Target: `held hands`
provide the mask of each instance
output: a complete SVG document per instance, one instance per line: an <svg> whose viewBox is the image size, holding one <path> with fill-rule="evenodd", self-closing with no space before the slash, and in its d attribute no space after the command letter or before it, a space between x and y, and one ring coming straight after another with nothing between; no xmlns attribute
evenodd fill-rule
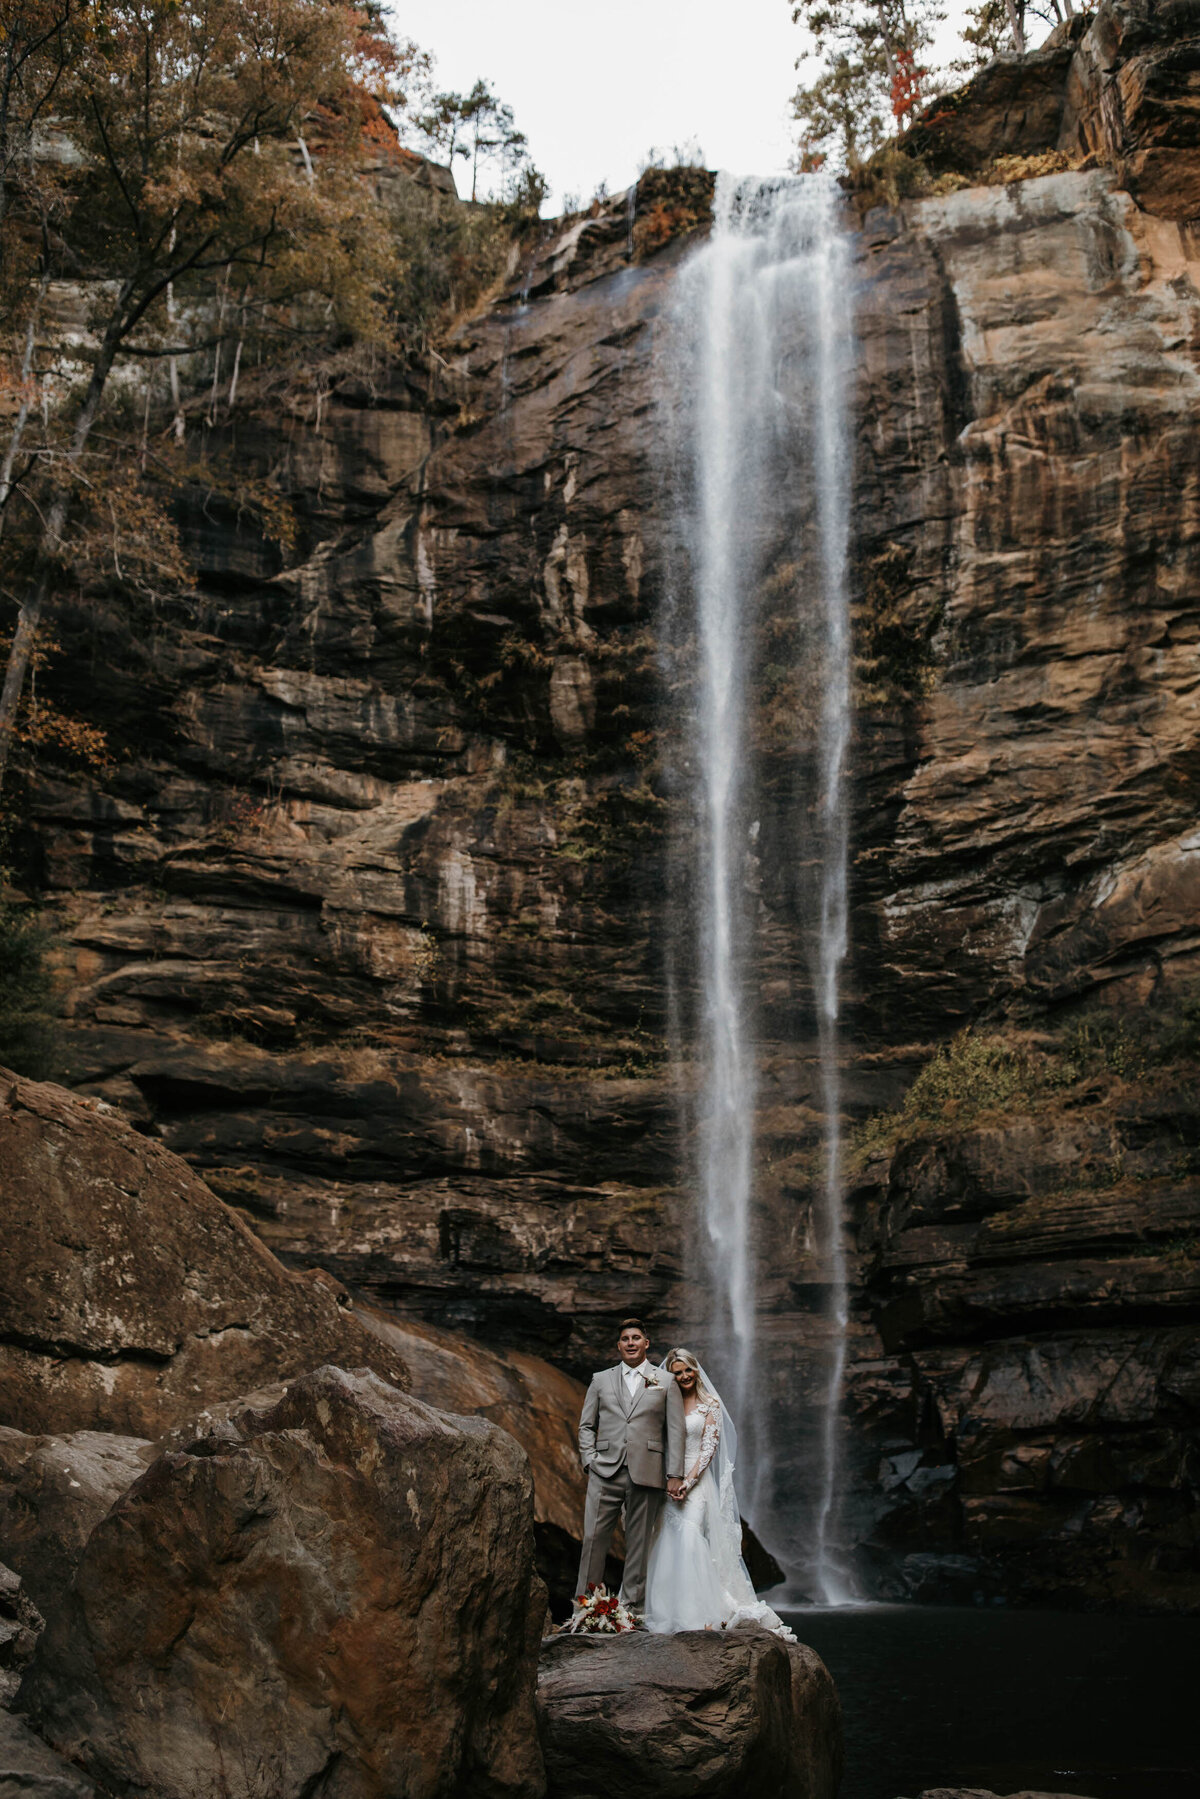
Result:
<svg viewBox="0 0 1200 1799"><path fill-rule="evenodd" d="M668 1478L666 1485L668 1496L675 1501L682 1501L687 1495L689 1489L686 1480L676 1477Z"/></svg>

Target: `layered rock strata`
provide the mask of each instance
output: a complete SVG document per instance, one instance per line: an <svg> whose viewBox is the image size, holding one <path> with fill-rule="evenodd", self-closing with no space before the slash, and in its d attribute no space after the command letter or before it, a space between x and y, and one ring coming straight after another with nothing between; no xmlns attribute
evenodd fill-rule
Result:
<svg viewBox="0 0 1200 1799"><path fill-rule="evenodd" d="M864 359L861 553L911 632L928 621L928 665L906 709L911 749L895 769L897 714L878 704L860 714L858 891L853 986L876 1015L873 1062L901 1068L907 1033L990 1019L992 1062L958 1050L924 1114L863 1143L853 1210L859 1229L859 1349L849 1384L862 1472L877 1478L877 1540L907 1549L910 1590L1193 1605L1197 1602L1195 1326L1200 1289L1197 1225L1194 992L1200 895L1192 827L1198 723L1190 644L1196 635L1197 277L1189 228L1145 214L1107 169L928 199L863 221L872 279L857 317ZM942 458L904 463L885 421L923 412ZM901 283L907 302L899 317L875 305ZM907 1000L903 1017L885 1001L898 978Z"/></svg>
<svg viewBox="0 0 1200 1799"><path fill-rule="evenodd" d="M711 182L697 171L680 193L647 180L630 261L628 219L610 207L549 242L506 301L467 330L429 397L399 378L385 394L341 393L316 432L236 428L228 451L275 465L299 516L305 561L272 577L268 550L215 501L191 544L201 566L200 596L147 645L120 614L109 620L113 661L141 669L136 685L113 668L111 727L138 755L98 789L45 780L29 796L47 880L58 893L75 964L64 1050L71 1082L120 1106L202 1170L221 1195L249 1211L272 1248L326 1265L356 1287L521 1347L549 1350L578 1374L610 1350L613 1311L658 1310L679 1266L665 1192L677 1174L664 1059L660 908L663 797L653 788L656 590L640 528L651 502L649 321L668 292L677 243L642 261L643 227L670 233L702 210Z"/></svg>

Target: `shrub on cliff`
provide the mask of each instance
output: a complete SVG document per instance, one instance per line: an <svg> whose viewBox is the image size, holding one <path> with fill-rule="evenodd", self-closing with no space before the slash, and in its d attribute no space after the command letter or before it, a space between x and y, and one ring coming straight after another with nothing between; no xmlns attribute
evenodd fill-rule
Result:
<svg viewBox="0 0 1200 1799"><path fill-rule="evenodd" d="M51 1071L54 1045L54 980L47 961L52 939L34 907L12 892L0 870L0 1064L30 1078L43 1078Z"/></svg>
<svg viewBox="0 0 1200 1799"><path fill-rule="evenodd" d="M1200 1063L1200 994L1189 986L1165 994L1132 1024L1122 1012L1093 1002L1046 1032L965 1029L934 1050L897 1106L863 1121L855 1135L854 1155L859 1166L878 1153L891 1153L903 1142L968 1128L989 1115L1003 1116L1061 1102L1074 1090L1093 1082L1160 1083L1163 1074Z"/></svg>
<svg viewBox="0 0 1200 1799"><path fill-rule="evenodd" d="M536 190L527 198L518 193L512 200L468 204L428 192L413 184L394 202L394 220L401 265L392 295L397 343L403 351L424 352L442 333L453 318L472 308L505 270L515 238L536 219L539 200Z"/></svg>

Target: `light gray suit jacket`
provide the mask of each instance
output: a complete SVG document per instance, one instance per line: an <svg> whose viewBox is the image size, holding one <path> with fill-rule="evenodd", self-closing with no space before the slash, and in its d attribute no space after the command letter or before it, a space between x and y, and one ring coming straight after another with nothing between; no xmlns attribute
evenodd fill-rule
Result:
<svg viewBox="0 0 1200 1799"><path fill-rule="evenodd" d="M622 1363L593 1375L584 1403L579 1428L579 1448L584 1470L594 1470L601 1478L612 1479L626 1463L634 1484L663 1489L668 1478L681 1478L684 1472L685 1436L683 1401L674 1379L644 1363L654 1385L643 1380L631 1403Z"/></svg>

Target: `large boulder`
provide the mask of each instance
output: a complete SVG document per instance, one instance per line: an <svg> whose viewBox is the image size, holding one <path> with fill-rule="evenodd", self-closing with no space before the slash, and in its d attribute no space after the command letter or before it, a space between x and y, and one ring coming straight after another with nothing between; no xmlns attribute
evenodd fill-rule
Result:
<svg viewBox="0 0 1200 1799"><path fill-rule="evenodd" d="M544 1790L534 1711L537 1652L545 1608L544 1590L533 1576L532 1495L527 1460L512 1439L482 1419L448 1416L388 1386L373 1374L325 1368L294 1382L272 1412L246 1414L184 1450L164 1452L91 1532L68 1603L49 1621L19 1699L46 1740L115 1790L163 1799L292 1799L319 1790L325 1799L432 1799L441 1795L536 1796Z"/></svg>
<svg viewBox="0 0 1200 1799"><path fill-rule="evenodd" d="M1105 0L1088 24L1070 68L1059 146L1073 156L1091 155L1115 168L1120 181L1146 212L1171 220L1192 222L1200 213L1200 133L1195 96L1196 70L1200 63L1200 9L1195 0Z"/></svg>
<svg viewBox="0 0 1200 1799"><path fill-rule="evenodd" d="M59 1437L30 1435L0 1426L0 1558L20 1576L27 1594L42 1614L50 1617L64 1600L82 1550L93 1527L154 1459L155 1447L147 1440L86 1431Z"/></svg>
<svg viewBox="0 0 1200 1799"><path fill-rule="evenodd" d="M39 1434L99 1429L155 1438L211 1400L229 1399L328 1362L370 1367L393 1384L407 1386L407 1373L398 1354L362 1328L348 1310L349 1295L327 1275L290 1273L181 1159L142 1134L107 1107L0 1070L0 1216L6 1252L0 1260L0 1313L6 1322L0 1348L0 1421Z"/></svg>
<svg viewBox="0 0 1200 1799"><path fill-rule="evenodd" d="M624 1790L646 1799L741 1799L834 1799L842 1773L841 1707L831 1678L816 1652L755 1627L722 1632L692 1632L675 1635L560 1636L543 1647L537 1696L550 1799L605 1799Z"/></svg>
<svg viewBox="0 0 1200 1799"><path fill-rule="evenodd" d="M513 1435L529 1455L534 1484L534 1514L538 1572L546 1583L555 1618L568 1617L577 1585L585 1486L579 1463L578 1426L586 1389L580 1382L540 1358L514 1351L498 1351L426 1324L387 1315L370 1306L359 1306L355 1315L396 1349L410 1370L413 1395L441 1408L485 1417ZM618 1538L615 1555L610 1556L606 1577L611 1586L620 1584L623 1539Z"/></svg>
<svg viewBox="0 0 1200 1799"><path fill-rule="evenodd" d="M547 1585L555 1618L567 1618L576 1589L585 1486L579 1463L577 1431L585 1390L581 1383L537 1357L487 1348L479 1342L360 1303L353 1316L396 1354L409 1371L413 1396L442 1410L480 1416L508 1431L528 1454L534 1486L534 1525L538 1572ZM190 1439L214 1428L245 1408L263 1410L281 1400L286 1387L278 1384L255 1395L208 1406L167 1434L162 1447L180 1447ZM620 1554L610 1557L607 1578L614 1587L621 1581Z"/></svg>
<svg viewBox="0 0 1200 1799"><path fill-rule="evenodd" d="M356 1309L356 1317L397 1354L409 1369L413 1395L444 1410L481 1415L513 1435L529 1455L534 1476L534 1519L578 1537L582 1521L583 1487L578 1448L578 1425L586 1390L582 1383L538 1357L513 1351L498 1350L429 1325L364 1306Z"/></svg>

